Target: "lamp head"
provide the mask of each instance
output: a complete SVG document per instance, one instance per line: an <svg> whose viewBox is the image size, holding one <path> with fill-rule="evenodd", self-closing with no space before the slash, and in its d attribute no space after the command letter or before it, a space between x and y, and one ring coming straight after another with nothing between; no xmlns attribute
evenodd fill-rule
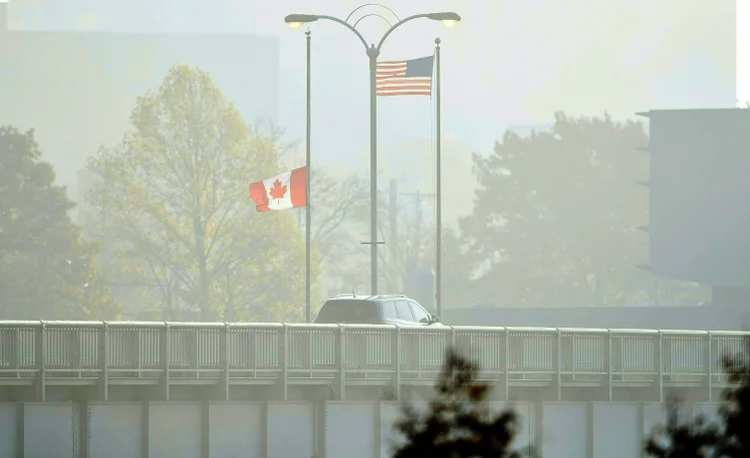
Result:
<svg viewBox="0 0 750 458"><path fill-rule="evenodd" d="M313 22L318 20L318 17L314 15L304 14L292 14L285 17L285 22L290 28L295 29L301 28L305 23Z"/></svg>
<svg viewBox="0 0 750 458"><path fill-rule="evenodd" d="M457 13L451 12L444 12L442 13L432 13L427 16L430 19L440 21L447 27L452 27L461 21L461 17Z"/></svg>

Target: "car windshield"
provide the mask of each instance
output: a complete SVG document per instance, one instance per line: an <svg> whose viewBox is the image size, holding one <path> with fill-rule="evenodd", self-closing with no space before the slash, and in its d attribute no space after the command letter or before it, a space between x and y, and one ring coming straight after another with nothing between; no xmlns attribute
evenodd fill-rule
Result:
<svg viewBox="0 0 750 458"><path fill-rule="evenodd" d="M371 324L378 323L379 319L377 311L377 304L369 301L359 300L330 300L324 304L320 312L315 320L315 323L338 323L361 324Z"/></svg>

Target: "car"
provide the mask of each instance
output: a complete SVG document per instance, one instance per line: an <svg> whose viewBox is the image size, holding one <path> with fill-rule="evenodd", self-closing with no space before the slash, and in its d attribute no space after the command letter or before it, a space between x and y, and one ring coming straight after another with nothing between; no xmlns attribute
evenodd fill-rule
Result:
<svg viewBox="0 0 750 458"><path fill-rule="evenodd" d="M353 295L339 296L326 301L315 318L314 323L342 324L389 324L405 326L421 326L442 325L438 317L429 313L418 302L403 295L392 295L358 296Z"/></svg>

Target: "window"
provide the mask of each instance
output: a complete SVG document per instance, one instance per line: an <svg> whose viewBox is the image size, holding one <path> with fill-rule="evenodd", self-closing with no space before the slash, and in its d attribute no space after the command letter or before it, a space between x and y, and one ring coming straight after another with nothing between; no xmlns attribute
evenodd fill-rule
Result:
<svg viewBox="0 0 750 458"><path fill-rule="evenodd" d="M382 319L386 320L390 319L395 320L399 319L398 314L396 308L395 302L391 301L382 303Z"/></svg>
<svg viewBox="0 0 750 458"><path fill-rule="evenodd" d="M374 324L379 322L376 304L372 302L363 300L344 300L338 299L329 301L324 304L314 323L351 324Z"/></svg>
<svg viewBox="0 0 750 458"><path fill-rule="evenodd" d="M399 319L409 321L415 321L409 307L408 303L404 300L400 300L396 302L396 307Z"/></svg>
<svg viewBox="0 0 750 458"><path fill-rule="evenodd" d="M413 314L415 318L415 321L423 323L430 323L431 319L430 315L419 305L413 302L409 303Z"/></svg>

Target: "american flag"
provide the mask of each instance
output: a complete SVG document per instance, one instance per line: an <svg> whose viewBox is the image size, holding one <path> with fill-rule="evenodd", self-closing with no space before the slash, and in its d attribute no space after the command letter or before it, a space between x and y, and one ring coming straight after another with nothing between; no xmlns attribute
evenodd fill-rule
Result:
<svg viewBox="0 0 750 458"><path fill-rule="evenodd" d="M431 96L431 81L434 55L426 57L403 61L394 61L378 62L376 72L376 96L419 95Z"/></svg>

